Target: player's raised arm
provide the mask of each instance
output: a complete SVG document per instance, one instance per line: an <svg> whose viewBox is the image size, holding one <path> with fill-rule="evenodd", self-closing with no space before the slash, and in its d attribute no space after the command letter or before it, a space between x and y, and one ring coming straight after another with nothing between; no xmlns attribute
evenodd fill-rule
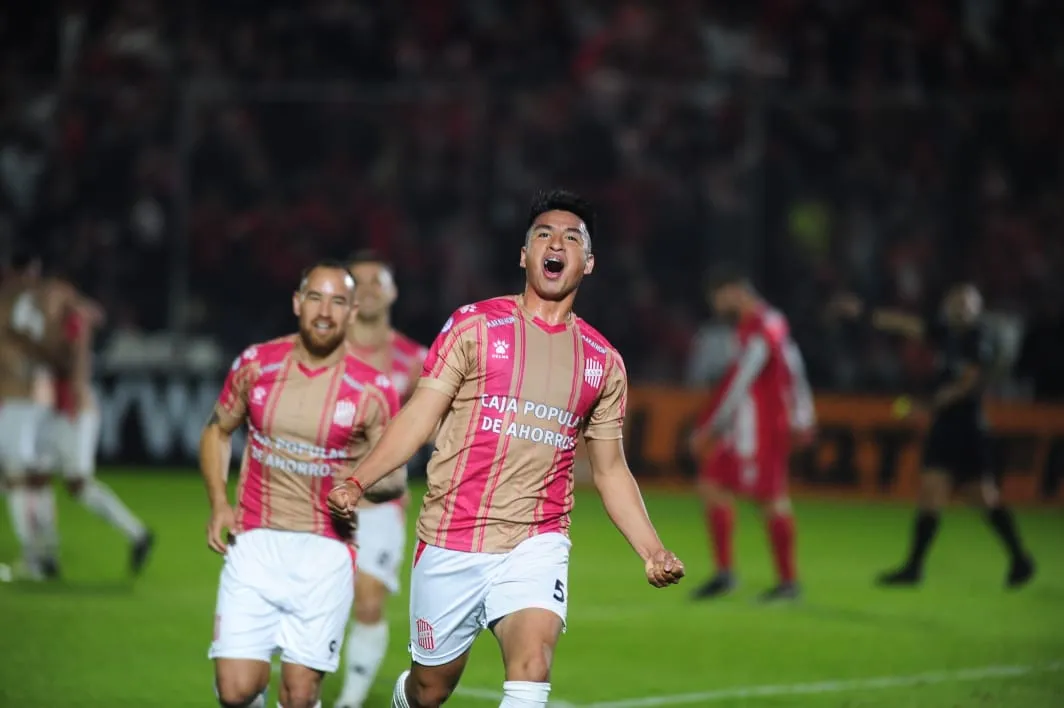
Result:
<svg viewBox="0 0 1064 708"><path fill-rule="evenodd" d="M602 395L589 420L584 435L595 485L611 520L644 562L648 581L657 588L676 583L684 576L684 564L664 547L648 515L639 487L628 466L623 449L622 431L627 395L627 380L623 365L617 357L610 361L609 373Z"/></svg>
<svg viewBox="0 0 1064 708"><path fill-rule="evenodd" d="M249 383L253 364L252 358L245 352L236 360L225 381L220 396L201 434L199 453L200 468L207 492L211 510L207 531L208 547L223 555L226 551L226 539L222 534L234 524L234 514L228 498L226 484L232 451L231 435L243 424L247 412Z"/></svg>
<svg viewBox="0 0 1064 708"><path fill-rule="evenodd" d="M923 318L892 308L868 308L862 300L852 295L845 295L835 298L829 306L828 311L829 315L848 319L857 319L863 317L867 317L871 325L877 330L918 340L923 339L926 333L926 324Z"/></svg>

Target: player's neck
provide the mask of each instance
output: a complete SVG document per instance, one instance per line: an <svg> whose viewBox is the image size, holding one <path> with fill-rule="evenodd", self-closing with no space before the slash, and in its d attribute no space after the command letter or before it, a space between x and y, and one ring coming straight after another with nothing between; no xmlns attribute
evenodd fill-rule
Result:
<svg viewBox="0 0 1064 708"><path fill-rule="evenodd" d="M556 301L546 300L538 296L531 287L527 287L522 295L518 297L518 304L524 311L549 325L553 326L567 323L572 317L573 304L575 300L576 292L571 293L561 300Z"/></svg>
<svg viewBox="0 0 1064 708"><path fill-rule="evenodd" d="M387 343L391 335L390 319L386 315L371 319L364 319L356 318L349 329L348 334L348 341L357 347L368 348L376 348Z"/></svg>
<svg viewBox="0 0 1064 708"><path fill-rule="evenodd" d="M758 298L751 298L745 301L744 301L739 310L739 320L743 321L757 314L763 307L762 301Z"/></svg>
<svg viewBox="0 0 1064 708"><path fill-rule="evenodd" d="M294 358L299 362L306 365L309 369L318 369L330 367L342 360L347 353L347 347L343 342L331 352L323 356L318 355L311 353L306 347L298 336L294 350Z"/></svg>

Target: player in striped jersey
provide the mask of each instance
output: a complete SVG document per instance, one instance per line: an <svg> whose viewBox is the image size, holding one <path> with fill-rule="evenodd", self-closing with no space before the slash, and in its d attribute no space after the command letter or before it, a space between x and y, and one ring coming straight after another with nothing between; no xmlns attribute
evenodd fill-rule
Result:
<svg viewBox="0 0 1064 708"><path fill-rule="evenodd" d="M595 265L591 245L595 214L587 202L569 192L559 191L538 195L531 207L519 263L526 273L525 292L462 306L445 324L430 350L415 393L353 476L326 499L333 514L350 519L363 492L387 474L385 467L403 464L440 426L428 472L428 488L418 521L418 543L412 571L410 617L412 665L396 682L391 704L396 708L434 708L447 700L460 680L474 640L482 629L489 629L500 643L505 669L501 708L541 708L547 704L554 651L567 617L570 513L573 503L573 468L578 437L585 440L595 484L611 519L641 558L647 580L657 588L673 584L683 578L683 563L664 547L651 522L625 458L622 435L627 396L627 378L622 358L603 336L573 312L576 290Z"/></svg>
<svg viewBox="0 0 1064 708"><path fill-rule="evenodd" d="M335 708L360 708L367 696L387 649L389 635L384 609L389 596L399 591L399 577L405 543L405 510L409 497L405 495L401 499L381 505L363 499L358 509L357 542L359 548L352 621L345 648L345 673L343 689ZM347 262L356 282L357 312L347 328L347 339L350 350L358 357L389 376L401 401L407 400L424 362L428 349L391 327L391 308L398 295L391 266L375 253L364 251L354 254Z"/></svg>

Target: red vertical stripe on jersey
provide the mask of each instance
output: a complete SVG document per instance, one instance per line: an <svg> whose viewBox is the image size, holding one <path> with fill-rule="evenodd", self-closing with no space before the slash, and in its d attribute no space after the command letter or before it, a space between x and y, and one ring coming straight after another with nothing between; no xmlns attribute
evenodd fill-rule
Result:
<svg viewBox="0 0 1064 708"><path fill-rule="evenodd" d="M335 410L335 405L343 374L346 368L345 364L346 360L342 359L334 368L329 383L316 435L316 445L323 448L330 448L329 442L333 436L333 423L331 415ZM326 499L332 488L332 476L327 478L313 477L311 483L311 512L314 518L314 532L331 537L334 536L332 524L327 524ZM322 460L321 463L329 463L329 460Z"/></svg>
<svg viewBox="0 0 1064 708"><path fill-rule="evenodd" d="M511 398L520 401L524 379L527 351L527 325L524 317L517 317L513 326L514 358L514 364L517 368L517 379L516 384L511 392ZM517 415L511 413L503 418L502 426L503 434L502 449L489 472L488 477L490 484L484 506L483 514L478 512L478 519L489 515L495 491L500 481L511 438L504 432ZM477 533L475 551L482 552L487 524L482 524ZM521 331L518 336L518 325Z"/></svg>
<svg viewBox="0 0 1064 708"><path fill-rule="evenodd" d="M262 429L267 436L271 436L273 423L283 391L285 384L288 380L292 363L291 352L285 356L283 367L268 395L266 408L262 418L263 422ZM260 465L261 495L261 526L268 526L271 512L270 468L264 465Z"/></svg>
<svg viewBox="0 0 1064 708"><path fill-rule="evenodd" d="M475 549L478 523L485 523L480 511L485 496L496 457L496 452L500 443L500 436L491 430L484 430L479 416L473 416L471 422L474 432L461 482L462 488L455 496L452 516L447 533L448 548L471 551ZM497 363L495 376L507 376L509 395L512 391L516 353L514 343L516 337L514 328L510 328L508 336L499 333L496 342L504 341L507 346L509 364ZM484 351L478 359L483 362L484 387L492 374L491 357L497 356L492 350L494 345L485 328L483 337Z"/></svg>
<svg viewBox="0 0 1064 708"><path fill-rule="evenodd" d="M450 483L443 502L443 509L435 540L435 545L443 546L450 534L449 526L455 512L459 488L463 480L469 461L469 454L476 436L479 425L478 415L480 408L480 400L487 384L487 375L485 364L488 355L487 348L487 337L483 336L478 323L477 328L477 369L475 373L478 383L476 397L468 424L460 454L456 460ZM449 344L448 353L460 337L456 335ZM437 363L442 363L445 353L441 353L437 358ZM439 369L433 366L433 373L438 375Z"/></svg>
<svg viewBox="0 0 1064 708"><path fill-rule="evenodd" d="M575 448L571 450L559 450L555 453L551 468L544 483L543 498L539 505L541 513L537 524L531 529L530 534L562 530L566 524L565 506L570 487L570 482L575 456ZM579 330L574 328L572 332L574 361L570 395L568 401L568 411L583 410L582 406L573 407L582 397L583 386L582 381L584 359L582 343ZM574 431L575 438L579 431Z"/></svg>

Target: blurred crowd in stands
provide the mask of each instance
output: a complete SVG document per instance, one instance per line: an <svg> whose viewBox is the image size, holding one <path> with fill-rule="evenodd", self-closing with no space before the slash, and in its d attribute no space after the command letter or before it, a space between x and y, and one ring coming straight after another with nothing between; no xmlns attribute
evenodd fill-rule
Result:
<svg viewBox="0 0 1064 708"><path fill-rule="evenodd" d="M55 4L15 4L0 19L0 245L30 244L109 307L111 331L180 330L218 337L228 351L291 328L286 298L302 265L317 257L374 247L394 263L402 291L395 324L427 342L457 305L517 288L526 204L538 187L562 185L584 192L599 205L598 267L578 300L578 310L619 346L634 380L703 383L719 375L729 353L728 334L710 319L700 287L706 266L725 259L745 265L762 291L790 317L816 387L880 391L910 384L928 373L927 352L824 320L824 302L840 290L933 316L943 288L960 279L981 286L1013 371L1007 392L1064 398L1060 361L1064 291L1064 140L1062 102L1064 4L1051 0L511 0L311 0L65 1Z"/></svg>

